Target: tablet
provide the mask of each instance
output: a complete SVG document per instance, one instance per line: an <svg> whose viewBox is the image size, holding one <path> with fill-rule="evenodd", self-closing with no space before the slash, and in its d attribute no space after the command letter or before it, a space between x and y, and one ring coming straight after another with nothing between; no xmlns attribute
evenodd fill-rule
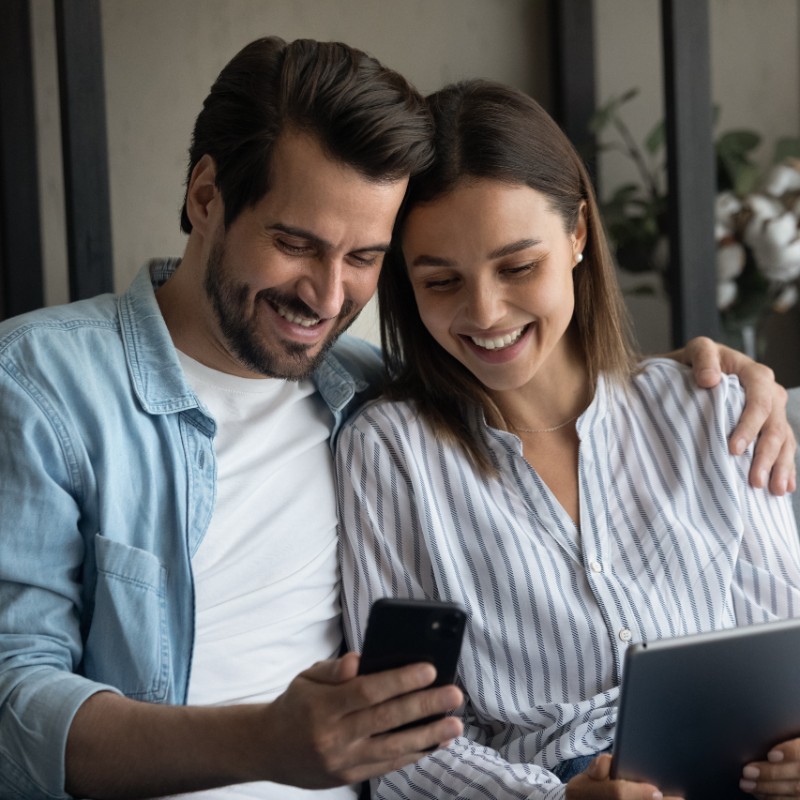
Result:
<svg viewBox="0 0 800 800"><path fill-rule="evenodd" d="M742 768L748 761L763 760L772 746L800 735L800 618L630 645L625 655L618 720L613 749L612 777L653 783L665 794L677 794L689 800L733 800L753 797L738 789Z"/></svg>

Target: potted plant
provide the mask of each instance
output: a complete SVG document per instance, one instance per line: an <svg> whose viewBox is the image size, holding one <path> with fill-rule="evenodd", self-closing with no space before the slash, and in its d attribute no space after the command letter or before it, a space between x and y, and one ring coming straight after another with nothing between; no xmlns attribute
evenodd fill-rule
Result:
<svg viewBox="0 0 800 800"><path fill-rule="evenodd" d="M723 327L734 345L756 357L756 330L762 318L773 311L785 311L797 302L800 273L800 137L784 137L776 142L771 166L763 172L752 158L762 136L749 130L730 130L715 139L717 190L715 205L715 236L717 243L718 306ZM665 128L662 121L655 125L640 145L632 134L620 111L639 94L635 88L611 99L595 112L591 124L598 141L598 150L620 150L635 166L640 180L617 186L601 205L619 268L631 272L658 272L665 278L669 260L666 218ZM649 287L636 287L633 291L649 291Z"/></svg>

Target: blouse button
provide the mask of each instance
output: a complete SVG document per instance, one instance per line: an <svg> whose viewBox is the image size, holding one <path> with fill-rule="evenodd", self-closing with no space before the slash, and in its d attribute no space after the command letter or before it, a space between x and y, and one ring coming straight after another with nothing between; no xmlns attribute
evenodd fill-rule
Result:
<svg viewBox="0 0 800 800"><path fill-rule="evenodd" d="M628 628L624 628L619 631L619 638L624 642L629 642L632 638L632 632Z"/></svg>
<svg viewBox="0 0 800 800"><path fill-rule="evenodd" d="M602 572L603 568L601 562L595 560L590 563L590 568L594 573L598 573Z"/></svg>

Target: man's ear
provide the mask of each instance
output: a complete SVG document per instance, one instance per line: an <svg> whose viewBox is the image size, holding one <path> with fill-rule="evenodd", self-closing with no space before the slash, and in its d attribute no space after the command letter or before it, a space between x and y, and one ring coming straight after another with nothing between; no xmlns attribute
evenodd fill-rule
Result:
<svg viewBox="0 0 800 800"><path fill-rule="evenodd" d="M216 165L214 159L207 154L201 157L194 167L191 173L187 190L186 209L193 228L201 234L205 234L209 227L209 221L218 205L221 207L221 198L215 182L216 178Z"/></svg>

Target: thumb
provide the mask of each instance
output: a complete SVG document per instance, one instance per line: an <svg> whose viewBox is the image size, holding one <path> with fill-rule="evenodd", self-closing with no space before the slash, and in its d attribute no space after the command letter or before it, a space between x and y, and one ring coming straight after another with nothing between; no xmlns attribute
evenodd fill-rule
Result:
<svg viewBox="0 0 800 800"><path fill-rule="evenodd" d="M610 776L612 757L608 754L599 754L589 765L586 770L586 774L594 780L608 780Z"/></svg>

